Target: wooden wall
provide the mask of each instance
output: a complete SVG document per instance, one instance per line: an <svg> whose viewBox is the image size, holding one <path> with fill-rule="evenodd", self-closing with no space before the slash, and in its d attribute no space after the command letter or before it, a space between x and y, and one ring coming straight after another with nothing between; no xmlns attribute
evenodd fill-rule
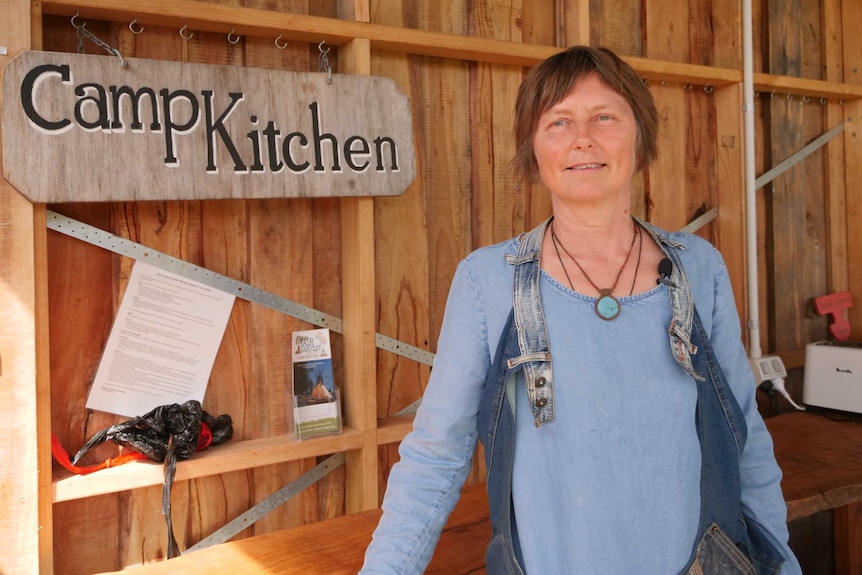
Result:
<svg viewBox="0 0 862 575"><path fill-rule="evenodd" d="M402 196L376 199L364 217L373 217L374 307L378 332L434 352L451 276L459 260L474 249L525 231L550 215L548 194L540 185L517 188L507 167L513 152L511 121L515 93L526 69L519 65L376 50L370 50L369 73L393 78L412 101L418 162L418 177ZM758 175L840 121L846 121L846 133L758 192L761 343L764 353L780 353L791 368L799 368L805 343L827 337L827 320L808 313L810 298L848 288L862 302L862 237L859 233L860 190L858 125L861 105L853 98L803 96L790 90L758 93L756 103ZM222 5L370 22L381 25L552 47L579 43L604 44L636 60L735 70L742 69L740 2L733 0L663 0L647 3L618 0L377 0L352 2L329 0L225 0ZM341 318L347 298L364 296L343 282L345 267L357 265L342 248L344 211L356 207L334 199L61 204L48 208ZM686 81L663 63L649 81L661 115L659 162L639 178L634 200L636 214L666 228L677 229L716 206L719 217L698 232L717 244L727 259L744 322L746 305L741 82ZM7 186L0 189L0 221L25 222L12 232L45 240L45 287L24 268L0 261L0 291L11 291L10 277L24 282L37 323L47 332L49 348L50 428L71 452L116 418L83 408L87 392L133 262L56 233L40 233L44 206L29 207ZM166 546L159 485L59 502L52 505L53 549L35 550L13 559L0 542L0 572L86 574L164 558ZM238 299L213 371L204 406L212 414L229 413L234 420L236 441L283 435L289 431L285 342L292 331L309 325ZM859 85L862 49L853 26L862 19L862 6L830 0L755 1L755 67L759 73ZM287 49L277 49L271 37L244 36L233 46L222 31L196 31L192 40L181 39L176 26L145 24L142 34L132 34L128 21L86 18L87 28L129 57L312 71L317 70L317 44L288 39ZM309 458L176 482L173 492L174 529L182 549L187 548L318 462ZM345 514L348 477L342 468L239 535L245 537ZM368 385L379 421L387 420L420 397L431 369L385 351L376 352L376 385ZM32 7L32 36L16 39L17 47L75 52L76 35L68 15L71 5L5 0L18 24L0 24L0 31L16 30ZM379 445L375 489L381 498L398 443L393 441ZM32 248L14 245L0 234L0 246L18 262L33 260ZM798 546L821 549L823 528L803 527ZM329 57L335 69L357 66L353 51L335 47ZM2 397L9 406L9 355L3 352ZM3 320L1 345L23 349ZM7 532L20 511L6 504L2 526ZM32 488L35 462L27 459L29 483L15 487L16 494ZM862 314L851 313L854 337L862 337ZM335 356L344 358L344 339L334 338ZM46 409L27 400L21 414ZM481 481L484 472L478 463L469 481ZM24 372L10 381L34 380L37 375ZM3 443L7 462L18 448ZM86 53L100 53L99 47L85 41ZM22 332L34 340L34 328L26 324ZM337 378L344 377L345 363L338 361Z"/></svg>

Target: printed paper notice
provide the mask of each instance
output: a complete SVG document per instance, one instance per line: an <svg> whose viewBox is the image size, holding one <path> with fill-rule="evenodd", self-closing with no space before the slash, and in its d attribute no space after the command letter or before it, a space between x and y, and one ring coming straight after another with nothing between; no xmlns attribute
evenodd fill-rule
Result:
<svg viewBox="0 0 862 575"><path fill-rule="evenodd" d="M233 295L141 262L136 262L109 337L87 401L87 408L129 417L141 415L160 405L180 403L193 399L202 402L214 360L222 339L235 299Z"/></svg>

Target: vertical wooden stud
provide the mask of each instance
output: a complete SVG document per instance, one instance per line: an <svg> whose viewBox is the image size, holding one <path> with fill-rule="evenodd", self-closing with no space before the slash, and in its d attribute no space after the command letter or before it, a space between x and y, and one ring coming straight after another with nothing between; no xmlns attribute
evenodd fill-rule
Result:
<svg viewBox="0 0 862 575"><path fill-rule="evenodd" d="M344 347L344 414L347 424L363 432L363 447L346 453L346 510L349 513L378 507L377 470L377 442L376 393L372 392L377 383L376 346L376 310L374 228L374 198L345 198L341 204ZM358 37L339 49L339 72L368 75L371 71L370 41ZM365 22L369 19L369 5L367 0L354 0L342 11L353 15L354 19Z"/></svg>
<svg viewBox="0 0 862 575"><path fill-rule="evenodd" d="M50 414L48 364L46 271L44 267L46 235L44 206L33 206L0 175L0 315L0 399L9 419L6 430L0 439L0 453L8 464L0 474L0 508L0 573L38 572L52 574L51 455L46 448L50 441ZM6 50L0 56L0 68L21 51L31 47L31 3L26 0L0 0L0 43ZM38 7L33 9L41 20Z"/></svg>

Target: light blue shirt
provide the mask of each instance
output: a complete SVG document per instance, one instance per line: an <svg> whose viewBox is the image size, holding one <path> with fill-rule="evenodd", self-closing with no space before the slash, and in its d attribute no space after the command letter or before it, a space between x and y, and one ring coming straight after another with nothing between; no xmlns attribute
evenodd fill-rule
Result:
<svg viewBox="0 0 862 575"><path fill-rule="evenodd" d="M635 296L620 298L621 314L613 321L602 321L592 309L596 299L573 292L542 272L540 287L554 363L555 420L536 428L522 384L517 386L517 436L513 477L513 499L526 572L531 575L548 575L580 573L666 575L680 571L690 556L698 525L700 452L693 419L697 393L692 379L669 353L667 332L671 311L665 285ZM429 561L440 532L457 499L475 449L480 396L496 345L512 304L512 271L503 254L516 252L516 239L474 252L460 264L453 281L431 378L411 433L401 442L401 459L390 475L381 519L361 574L420 574ZM726 269L716 249L696 236L671 234L687 246L682 256L699 314L748 425L748 440L740 466L745 508L788 558L781 574L794 575L801 572L787 545L786 510L779 486L780 474L772 453L772 443L756 407L754 382L740 339L740 326Z"/></svg>

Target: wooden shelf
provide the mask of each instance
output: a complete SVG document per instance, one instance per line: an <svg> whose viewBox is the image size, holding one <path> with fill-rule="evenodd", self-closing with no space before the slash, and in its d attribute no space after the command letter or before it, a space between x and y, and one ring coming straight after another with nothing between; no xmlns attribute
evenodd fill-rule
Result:
<svg viewBox="0 0 862 575"><path fill-rule="evenodd" d="M414 414L400 416L379 420L377 432L377 441L378 445L384 445L399 442L411 431L413 426Z"/></svg>
<svg viewBox="0 0 862 575"><path fill-rule="evenodd" d="M855 85L800 78L758 73L753 75L754 89L762 93L769 93L773 91L783 97L788 96L816 98L836 98L849 101L862 97L862 85Z"/></svg>
<svg viewBox="0 0 862 575"><path fill-rule="evenodd" d="M377 50L461 60L525 66L531 66L559 51L558 47L519 43L353 21L202 2L197 0L142 0L133 4L107 0L50 0L42 4L43 14L73 17L78 12L82 21L89 18L119 22L135 20L142 26L175 26L178 30L185 25L191 30L260 37L282 37L284 41L311 43L317 44L323 40L329 45L340 46L359 38L367 39L372 50ZM626 60L649 81L662 81L703 86L721 87L742 83L742 70L631 57ZM766 74L754 74L755 89L762 92L801 97L850 100L862 98L862 86Z"/></svg>
<svg viewBox="0 0 862 575"><path fill-rule="evenodd" d="M345 427L340 435L327 436L303 441L296 440L291 436L277 436L261 439L227 443L196 454L191 459L178 462L175 480L180 481L324 455L361 448L363 444L363 434L356 429ZM52 489L54 503L164 484L163 464L154 462L132 462L113 468L109 468L87 475L74 475L64 470L54 473Z"/></svg>

